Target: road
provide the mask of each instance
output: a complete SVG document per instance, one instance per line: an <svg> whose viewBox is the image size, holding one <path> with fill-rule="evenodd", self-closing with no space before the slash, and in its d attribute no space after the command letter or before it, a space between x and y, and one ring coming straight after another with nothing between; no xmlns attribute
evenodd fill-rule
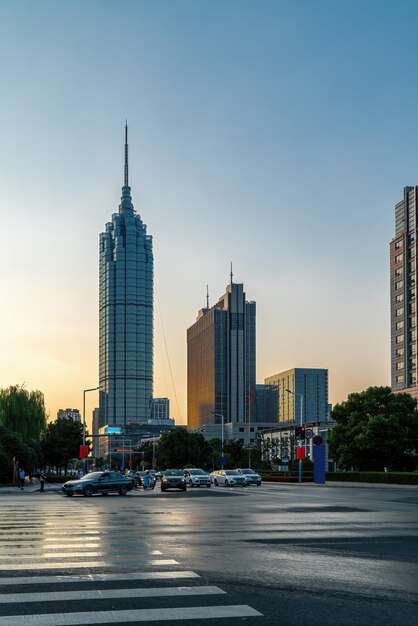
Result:
<svg viewBox="0 0 418 626"><path fill-rule="evenodd" d="M135 491L124 497L116 495L66 498L55 491L0 493L0 626L62 626L85 624L190 624L196 626L246 625L275 626L325 625L370 626L418 626L418 489L356 487L352 488L266 484L261 487L192 489L185 494Z"/></svg>

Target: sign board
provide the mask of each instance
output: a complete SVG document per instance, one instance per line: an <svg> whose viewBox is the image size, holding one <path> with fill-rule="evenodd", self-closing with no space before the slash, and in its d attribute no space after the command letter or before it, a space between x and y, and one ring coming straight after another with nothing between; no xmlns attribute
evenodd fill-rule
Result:
<svg viewBox="0 0 418 626"><path fill-rule="evenodd" d="M109 426L105 428L104 432L109 435L110 434L122 434L122 428L120 427L113 426Z"/></svg>
<svg viewBox="0 0 418 626"><path fill-rule="evenodd" d="M226 463L225 457L223 456L221 456L220 459L220 463L221 467L224 467Z"/></svg>
<svg viewBox="0 0 418 626"><path fill-rule="evenodd" d="M87 445L80 445L79 448L79 455L80 459L83 459L88 457L89 451L89 446Z"/></svg>
<svg viewBox="0 0 418 626"><path fill-rule="evenodd" d="M306 428L305 431L305 439L310 439L312 438L314 434L312 429L310 428Z"/></svg>
<svg viewBox="0 0 418 626"><path fill-rule="evenodd" d="M323 444L324 442L323 438L321 436L317 435L313 437L313 444L318 446Z"/></svg>
<svg viewBox="0 0 418 626"><path fill-rule="evenodd" d="M301 447L297 447L299 448L296 448L296 459L299 460L304 460L305 458L305 448Z"/></svg>
<svg viewBox="0 0 418 626"><path fill-rule="evenodd" d="M290 457L284 457L281 459L283 463L288 463L290 459L288 458Z"/></svg>

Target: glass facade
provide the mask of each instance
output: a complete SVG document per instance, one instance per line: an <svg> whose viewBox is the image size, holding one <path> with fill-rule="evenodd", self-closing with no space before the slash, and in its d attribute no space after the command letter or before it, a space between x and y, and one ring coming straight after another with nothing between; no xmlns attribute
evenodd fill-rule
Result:
<svg viewBox="0 0 418 626"><path fill-rule="evenodd" d="M100 427L108 424L125 425L129 423L142 423L152 417L153 378L153 260L152 237L147 234L146 226L134 209L127 180L127 163L125 163L125 179L119 211L106 226L106 230L100 235L99 272L99 369Z"/></svg>
<svg viewBox="0 0 418 626"><path fill-rule="evenodd" d="M255 356L256 342L256 302L247 302L242 284L231 283L222 297L214 307L200 310L196 323L187 330L188 428L197 429L206 424L221 423L220 415L224 415L224 422L244 423L255 418L256 410L256 360Z"/></svg>

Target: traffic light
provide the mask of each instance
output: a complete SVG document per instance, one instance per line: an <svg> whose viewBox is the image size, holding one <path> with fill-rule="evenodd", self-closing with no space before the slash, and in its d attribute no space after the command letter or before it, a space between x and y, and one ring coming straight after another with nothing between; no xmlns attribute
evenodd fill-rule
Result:
<svg viewBox="0 0 418 626"><path fill-rule="evenodd" d="M305 426L298 426L300 427L295 427L295 438L299 440L305 440L305 430L306 430Z"/></svg>

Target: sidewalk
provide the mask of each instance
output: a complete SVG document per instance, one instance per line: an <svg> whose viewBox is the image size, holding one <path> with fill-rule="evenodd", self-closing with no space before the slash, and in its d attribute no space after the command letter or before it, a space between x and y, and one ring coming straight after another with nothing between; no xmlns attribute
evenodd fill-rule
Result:
<svg viewBox="0 0 418 626"><path fill-rule="evenodd" d="M7 494L12 494L16 495L21 494L29 494L38 493L42 496L44 493L59 492L61 489L62 484L58 483L50 483L46 482L44 488L44 492L40 492L40 484L35 478L32 484L26 482L23 490L17 488L17 486L9 485L0 487L0 495Z"/></svg>

